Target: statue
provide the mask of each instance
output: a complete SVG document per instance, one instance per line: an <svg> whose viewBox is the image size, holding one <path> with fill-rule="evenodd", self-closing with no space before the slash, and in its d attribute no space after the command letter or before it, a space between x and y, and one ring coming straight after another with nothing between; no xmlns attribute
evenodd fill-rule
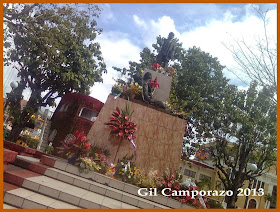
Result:
<svg viewBox="0 0 280 212"><path fill-rule="evenodd" d="M172 59L175 51L175 42L173 38L174 38L174 33L172 32L170 32L167 39L165 39L164 43L163 41L163 45L157 56L157 63L161 65L161 67L166 68L170 59Z"/></svg>
<svg viewBox="0 0 280 212"><path fill-rule="evenodd" d="M152 94L152 90L150 85L150 81L152 78L152 74L149 72L147 72L144 74L142 86L143 90L143 100L151 104L155 105L164 109L165 109L165 105L160 101L153 98Z"/></svg>

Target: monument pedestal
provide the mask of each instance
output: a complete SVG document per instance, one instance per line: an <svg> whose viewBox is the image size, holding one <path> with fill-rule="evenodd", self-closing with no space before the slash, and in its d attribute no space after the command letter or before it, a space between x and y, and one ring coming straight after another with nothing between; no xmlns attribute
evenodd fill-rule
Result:
<svg viewBox="0 0 280 212"><path fill-rule="evenodd" d="M147 171L152 169L157 170L161 173L165 171L167 167L175 171L179 168L181 156L182 145L185 127L185 121L181 119L160 111L120 98L114 99L114 96L109 95L107 100L99 114L87 137L90 143L100 146L109 150L111 155L108 159L112 162L117 151L119 138L110 134L110 128L105 123L109 122L111 115L117 108L124 109L126 104L130 104L130 109L134 112L131 119L137 126L137 130L135 134L136 138L134 141L137 147L136 150L137 154L136 163L136 168L141 168ZM133 148L131 142L127 139L123 139L117 155L117 159L122 159L125 155L129 156L133 154Z"/></svg>

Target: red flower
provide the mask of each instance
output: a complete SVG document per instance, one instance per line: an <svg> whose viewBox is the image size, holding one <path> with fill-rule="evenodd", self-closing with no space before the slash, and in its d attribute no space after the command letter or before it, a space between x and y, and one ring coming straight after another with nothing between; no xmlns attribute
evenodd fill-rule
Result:
<svg viewBox="0 0 280 212"><path fill-rule="evenodd" d="M127 116L125 116L125 120L129 120L129 117Z"/></svg>
<svg viewBox="0 0 280 212"><path fill-rule="evenodd" d="M121 131L117 134L121 137L124 135L122 131Z"/></svg>
<svg viewBox="0 0 280 212"><path fill-rule="evenodd" d="M110 116L110 120L115 120L116 118L112 116L111 118Z"/></svg>
<svg viewBox="0 0 280 212"><path fill-rule="evenodd" d="M157 81L157 77L155 77L155 80L150 80L150 84L151 88L159 88L160 87Z"/></svg>
<svg viewBox="0 0 280 212"><path fill-rule="evenodd" d="M156 63L152 64L153 67L157 69L161 67L160 64L157 63L155 64Z"/></svg>
<svg viewBox="0 0 280 212"><path fill-rule="evenodd" d="M86 150L87 148L88 150L91 146L91 144L87 143L85 143Z"/></svg>
<svg viewBox="0 0 280 212"><path fill-rule="evenodd" d="M170 68L167 68L167 71L170 72Z"/></svg>
<svg viewBox="0 0 280 212"><path fill-rule="evenodd" d="M160 87L157 81L157 77L155 77L154 84L155 87L158 88Z"/></svg>
<svg viewBox="0 0 280 212"><path fill-rule="evenodd" d="M86 141L88 139L84 136L83 135L80 139L81 142Z"/></svg>
<svg viewBox="0 0 280 212"><path fill-rule="evenodd" d="M128 137L129 140L137 138L135 137L137 136L133 136L131 133Z"/></svg>
<svg viewBox="0 0 280 212"><path fill-rule="evenodd" d="M154 81L152 80L150 80L150 85L152 89L154 86Z"/></svg>

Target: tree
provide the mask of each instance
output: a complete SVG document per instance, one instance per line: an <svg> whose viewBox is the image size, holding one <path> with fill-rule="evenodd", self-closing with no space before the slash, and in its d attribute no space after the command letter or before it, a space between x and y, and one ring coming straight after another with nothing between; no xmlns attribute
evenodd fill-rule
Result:
<svg viewBox="0 0 280 212"><path fill-rule="evenodd" d="M211 147L211 154L216 166L219 170L218 174L225 187L225 190L232 190L234 195L227 197L228 208L234 208L238 192L237 190L243 186L245 180L251 180L269 171L271 167L276 165L276 151L277 146L276 133L276 108L271 97L271 90L264 87L262 90L258 91L257 84L254 80L247 91L238 91L235 96L226 103L225 108L229 109L225 114L227 120L231 122L231 127L230 131L223 131L218 138L217 135L215 142ZM248 168L248 163L257 164L257 170L253 171Z"/></svg>
<svg viewBox="0 0 280 212"><path fill-rule="evenodd" d="M80 8L76 5L66 4L6 4L4 7L4 24L7 26L4 32L5 64L8 65L12 63L16 66L20 80L20 84L24 84L31 89L31 96L25 108L17 114L19 118L13 124L13 128L9 138L11 140L16 140L19 134L26 124L30 116L38 111L41 106L53 105L55 99L69 92L77 92L88 93L91 86L96 82L102 81L102 72L106 72L106 67L101 54L100 45L94 41L97 35L101 33L101 29L96 28L97 23L95 19L99 17L100 9L96 6L89 4L84 8Z"/></svg>
<svg viewBox="0 0 280 212"><path fill-rule="evenodd" d="M263 25L263 37L256 37L254 45L248 43L248 41L244 40L233 39L233 44L229 46L225 44L223 45L232 53L233 57L237 64L240 71L241 71L252 80L257 81L260 86L265 86L273 90L275 95L272 97L275 103L277 102L276 93L277 95L277 46L276 37L271 36L267 27L269 22L267 15L269 11L263 11L260 9L253 6L253 8L258 14L262 21ZM233 73L240 79L243 81L233 70L229 70Z"/></svg>
<svg viewBox="0 0 280 212"><path fill-rule="evenodd" d="M142 75L141 71L145 69L146 68L151 68L153 63L156 63L156 56L154 52L159 53L160 49L161 49L164 42L165 38L158 36L157 39L157 43L153 45L154 50L152 51L147 47L144 48L142 52L140 52L140 56L141 58L139 63L131 61L129 61L129 69L124 68L112 67L116 70L119 71L122 75L123 76L127 76L128 83L129 82L134 81L140 84L141 86L142 82ZM173 65L171 66L175 67L179 66L179 63L178 58L181 58L182 53L185 51L182 47L182 45L177 38L174 38L175 46L174 59L170 60Z"/></svg>
<svg viewBox="0 0 280 212"><path fill-rule="evenodd" d="M185 119L187 123L187 130L183 145L190 144L194 146L198 144L206 144L210 145L210 153L214 161L215 165L219 170L219 177L224 185L225 190L233 190L233 196L227 198L228 207L233 209L237 196L238 188L241 188L246 180L252 179L268 171L270 167L276 163L276 107L272 100L273 91L264 85L260 91L256 81L252 82L248 90L246 91L239 90L236 86L229 84L229 80L223 76L223 70L225 67L221 65L217 58L213 58L210 54L204 52L199 48L193 47L186 51L182 48L178 48L173 67L176 67L176 75L173 79L171 93L169 99L171 109L177 111L181 118ZM127 80L133 80L136 72L137 68L142 69L150 64L155 56L149 49L145 48L141 54L141 58L140 63L131 62L130 70L123 69L124 73L131 77ZM253 163L257 165L258 169L255 173L246 168L248 163ZM191 155L192 148L184 148L191 151L184 155L186 156ZM160 48L160 41L153 47Z"/></svg>

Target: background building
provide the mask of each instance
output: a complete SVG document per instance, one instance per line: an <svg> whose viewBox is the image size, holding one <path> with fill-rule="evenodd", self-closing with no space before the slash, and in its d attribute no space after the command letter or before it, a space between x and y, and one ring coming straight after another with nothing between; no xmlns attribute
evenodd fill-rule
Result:
<svg viewBox="0 0 280 212"><path fill-rule="evenodd" d="M81 132L84 131L85 135L87 135L100 111L104 104L98 100L89 96L83 94L77 93L70 93L72 94L67 94L63 96L51 119L51 123L50 132L48 138L48 142L52 142L55 147L60 145L60 141L64 140L67 135L72 133L77 130Z"/></svg>
<svg viewBox="0 0 280 212"><path fill-rule="evenodd" d="M264 196L253 196L252 193L246 199L246 196L239 196L236 205L239 208L252 208L261 209L272 208L276 208L276 202L277 180L276 167L272 167L269 171L258 177L251 184L250 189L254 189L258 190L260 188L264 189ZM192 160L184 158L181 158L180 172L183 176L183 180L190 178L194 182L200 182L204 187L199 189L204 190L224 190L224 187L218 175L218 170L213 164L210 159L207 159L203 162L196 159ZM225 199L222 197L210 197L223 203ZM249 181L245 181L243 188L243 190L249 187Z"/></svg>

